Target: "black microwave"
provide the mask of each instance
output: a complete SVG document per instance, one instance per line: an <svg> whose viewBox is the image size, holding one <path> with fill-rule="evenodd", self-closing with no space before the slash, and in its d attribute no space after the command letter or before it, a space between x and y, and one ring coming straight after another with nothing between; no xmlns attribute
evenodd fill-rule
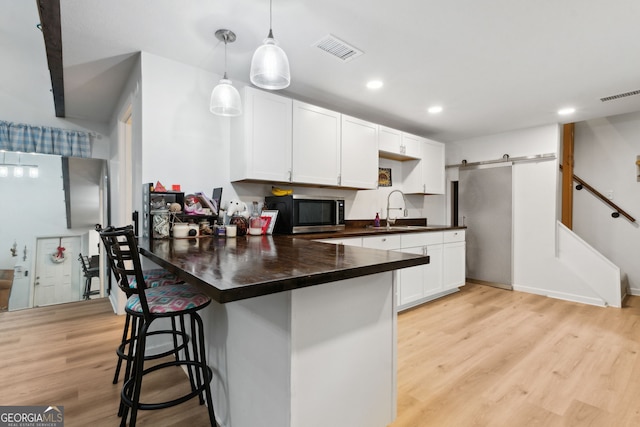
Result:
<svg viewBox="0 0 640 427"><path fill-rule="evenodd" d="M299 195L288 195L286 196L269 196L265 198L266 209L278 211L274 232L278 234L290 234L335 231L345 230L345 200L328 197Z"/></svg>

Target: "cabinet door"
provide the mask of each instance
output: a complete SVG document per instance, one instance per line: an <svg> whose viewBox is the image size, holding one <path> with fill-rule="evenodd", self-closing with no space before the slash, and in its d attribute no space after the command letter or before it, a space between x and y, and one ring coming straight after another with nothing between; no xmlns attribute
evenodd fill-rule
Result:
<svg viewBox="0 0 640 427"><path fill-rule="evenodd" d="M398 287L399 291L398 302L399 306L407 305L424 297L425 265L421 265L413 267L404 268L397 271L399 282ZM400 252L423 255L424 253L424 247L417 247L413 248L403 248Z"/></svg>
<svg viewBox="0 0 640 427"><path fill-rule="evenodd" d="M341 163L341 176L340 185L344 187L349 187L363 189L373 189L377 188L378 178L378 125L348 116L342 114Z"/></svg>
<svg viewBox="0 0 640 427"><path fill-rule="evenodd" d="M402 143L404 155L410 158L419 159L422 157L422 147L424 138L414 135L402 132Z"/></svg>
<svg viewBox="0 0 640 427"><path fill-rule="evenodd" d="M340 169L340 142L341 114L336 112L298 101L293 101L293 150L292 181L298 183L315 184L337 186Z"/></svg>
<svg viewBox="0 0 640 427"><path fill-rule="evenodd" d="M426 247L426 253L430 258L430 263L424 266L424 296L434 294L443 290L443 245L439 244L434 245L430 245Z"/></svg>
<svg viewBox="0 0 640 427"><path fill-rule="evenodd" d="M447 243L443 244L443 272L444 290L456 288L465 285L466 268L465 263L465 253L466 245L464 241L463 242Z"/></svg>
<svg viewBox="0 0 640 427"><path fill-rule="evenodd" d="M248 179L282 182L290 181L292 154L291 149L292 145L292 103L291 99L249 87L245 87L243 91L244 105L244 113L242 117L231 121L230 173L231 181L238 181Z"/></svg>
<svg viewBox="0 0 640 427"><path fill-rule="evenodd" d="M402 132L394 129L382 126L379 126L378 139L378 147L381 157L387 157L394 158L393 156L401 154L402 142Z"/></svg>
<svg viewBox="0 0 640 427"><path fill-rule="evenodd" d="M445 145L439 142L429 140L425 139L422 146L423 151L422 156L422 168L424 187L424 193L433 194L445 194Z"/></svg>

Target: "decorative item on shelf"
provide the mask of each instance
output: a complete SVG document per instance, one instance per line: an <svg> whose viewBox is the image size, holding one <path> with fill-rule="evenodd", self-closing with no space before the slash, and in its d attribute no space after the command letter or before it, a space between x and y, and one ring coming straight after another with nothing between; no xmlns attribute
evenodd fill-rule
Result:
<svg viewBox="0 0 640 427"><path fill-rule="evenodd" d="M250 81L256 86L263 89L274 90L284 89L290 85L290 73L289 62L286 54L278 45L273 35L272 26L272 1L270 0L269 9L269 18L270 22L268 35L261 46L255 51L252 58L250 74Z"/></svg>
<svg viewBox="0 0 640 427"><path fill-rule="evenodd" d="M17 243L15 240L11 248L10 249L11 255L12 257L16 257L17 255Z"/></svg>
<svg viewBox="0 0 640 427"><path fill-rule="evenodd" d="M265 229L265 234L272 235L276 223L277 217L279 210L263 210L261 213L261 217L266 221L266 225L264 225Z"/></svg>
<svg viewBox="0 0 640 427"><path fill-rule="evenodd" d="M199 199L200 202L203 207L203 213L209 215L215 214L218 210L216 201L210 198L202 192L196 192L195 194Z"/></svg>
<svg viewBox="0 0 640 427"><path fill-rule="evenodd" d="M249 235L259 235L263 234L262 228L262 224L263 220L260 216L260 213L258 207L258 202L253 200L253 208L249 222Z"/></svg>
<svg viewBox="0 0 640 427"><path fill-rule="evenodd" d="M179 223L174 223L172 229L174 239L175 238L185 238L189 237L189 226L187 223L177 222Z"/></svg>
<svg viewBox="0 0 640 427"><path fill-rule="evenodd" d="M216 115L228 117L234 117L242 114L241 98L237 89L233 86L231 81L227 77L227 43L233 43L236 39L236 35L231 30L221 29L216 31L215 36L225 44L225 62L223 78L219 82L217 86L213 89L210 100L210 112Z"/></svg>
<svg viewBox="0 0 640 427"><path fill-rule="evenodd" d="M214 234L214 232L210 225L210 222L206 220L202 220L199 224L199 231L201 236L210 236Z"/></svg>
<svg viewBox="0 0 640 427"><path fill-rule="evenodd" d="M236 225L236 232L237 236L245 236L247 233L249 228L249 224L248 220L244 216L238 215L233 215L230 220L229 225ZM227 231L228 234L228 228Z"/></svg>
<svg viewBox="0 0 640 427"><path fill-rule="evenodd" d="M203 208L201 203L199 197L193 194L188 194L190 195L185 196L184 202L185 204L184 209L185 213L193 215L199 214L203 214Z"/></svg>
<svg viewBox="0 0 640 427"><path fill-rule="evenodd" d="M169 212L157 212L153 214L152 234L152 238L166 238L170 237L170 216Z"/></svg>
<svg viewBox="0 0 640 427"><path fill-rule="evenodd" d="M156 192L165 192L167 191L165 187L158 181L157 180L156 184L151 191Z"/></svg>
<svg viewBox="0 0 640 427"><path fill-rule="evenodd" d="M246 219L248 219L250 215L247 205L243 202L237 199L231 199L228 203L226 210L226 214L230 217L237 215L243 216Z"/></svg>
<svg viewBox="0 0 640 427"><path fill-rule="evenodd" d="M378 181L379 188L380 187L391 187L392 185L392 175L391 168L379 168Z"/></svg>

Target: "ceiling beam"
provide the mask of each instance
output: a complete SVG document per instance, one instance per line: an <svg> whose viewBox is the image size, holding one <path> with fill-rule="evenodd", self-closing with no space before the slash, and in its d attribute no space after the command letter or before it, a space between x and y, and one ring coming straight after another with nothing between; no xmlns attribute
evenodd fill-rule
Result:
<svg viewBox="0 0 640 427"><path fill-rule="evenodd" d="M63 72L62 47L60 9L60 0L37 0L40 22L45 44L48 66L50 72L53 97L56 117L65 117L64 85Z"/></svg>

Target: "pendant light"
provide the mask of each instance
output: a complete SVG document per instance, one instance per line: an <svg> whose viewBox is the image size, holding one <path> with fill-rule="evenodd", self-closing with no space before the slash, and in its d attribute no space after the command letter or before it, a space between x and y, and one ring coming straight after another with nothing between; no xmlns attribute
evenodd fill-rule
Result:
<svg viewBox="0 0 640 427"><path fill-rule="evenodd" d="M278 45L273 36L272 28L272 0L270 0L270 29L267 37L262 44L254 53L251 64L250 77L251 83L260 88L271 90L283 89L289 86L290 82L290 75L289 62L286 54Z"/></svg>
<svg viewBox="0 0 640 427"><path fill-rule="evenodd" d="M233 86L231 81L227 77L226 69L227 67L227 43L231 43L236 40L236 36L231 30L221 29L216 31L215 36L220 40L225 42L225 68L224 75L212 92L210 102L210 112L216 115L230 117L238 116L242 114L242 109L240 96L238 90Z"/></svg>

